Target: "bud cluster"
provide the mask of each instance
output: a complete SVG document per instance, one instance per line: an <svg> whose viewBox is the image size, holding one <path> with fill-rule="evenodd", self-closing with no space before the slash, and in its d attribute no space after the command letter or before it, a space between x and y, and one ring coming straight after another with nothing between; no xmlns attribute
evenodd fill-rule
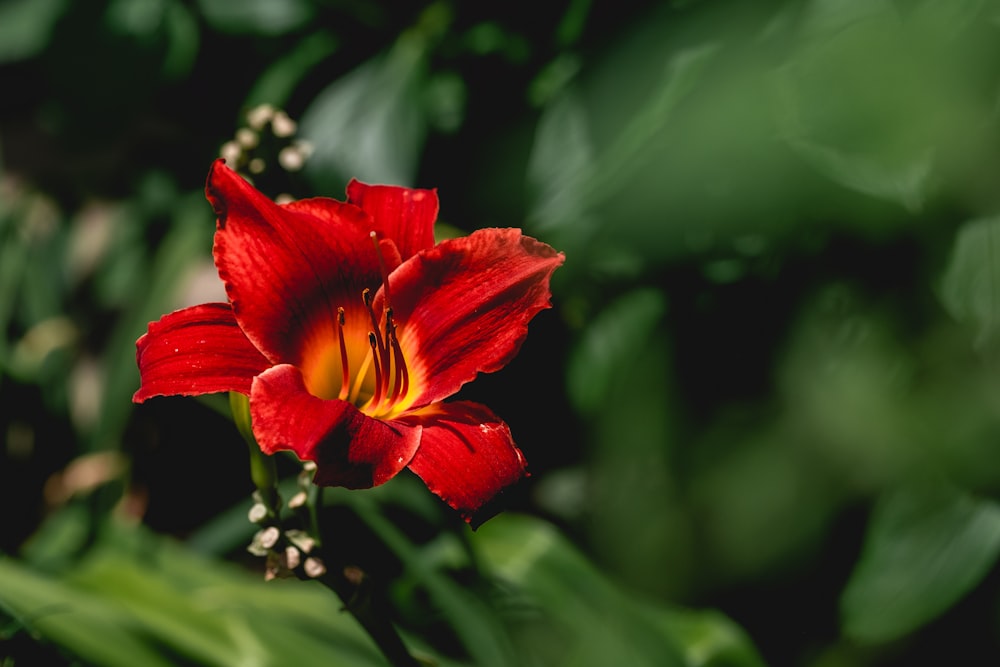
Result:
<svg viewBox="0 0 1000 667"><path fill-rule="evenodd" d="M221 146L220 155L232 169L252 180L258 180L267 175L278 180L286 180L288 174L295 173L302 169L313 150L310 144L295 137L298 125L285 111L268 104L263 104L246 111L246 124L238 129L233 138ZM277 201L287 201L294 198L288 193L276 196ZM281 174L270 166L274 159L285 173Z"/></svg>
<svg viewBox="0 0 1000 667"><path fill-rule="evenodd" d="M317 553L318 542L308 531L297 529L285 529L281 526L279 514L281 507L269 507L264 501L259 491L254 491L254 502L248 513L249 520L260 527L247 549L251 554L266 558L265 580L295 576L299 571L307 578L316 578L326 573L326 567ZM287 503L288 507L301 516L310 512L310 500L311 480L316 468L315 463L305 462L298 478L298 490Z"/></svg>

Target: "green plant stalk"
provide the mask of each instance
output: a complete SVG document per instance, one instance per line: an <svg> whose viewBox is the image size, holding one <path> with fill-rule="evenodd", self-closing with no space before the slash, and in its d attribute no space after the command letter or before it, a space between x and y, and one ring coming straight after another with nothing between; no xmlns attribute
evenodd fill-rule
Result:
<svg viewBox="0 0 1000 667"><path fill-rule="evenodd" d="M315 579L338 595L345 607L365 630L394 667L421 667L421 663L412 655L388 617L387 612L376 598L360 570L350 567L330 568L323 574Z"/></svg>
<svg viewBox="0 0 1000 667"><path fill-rule="evenodd" d="M420 667L420 663L411 654L385 611L375 598L371 587L367 585L363 574L359 569L351 567L331 567L317 577L309 577L299 567L294 571L303 580L315 579L335 593L340 599L345 607L365 630L394 667ZM273 513L275 522L279 519L281 509L275 458L265 454L260 449L252 432L248 397L237 392L229 392L230 404L235 424L248 445L250 457L250 473L260 499ZM321 544L317 516L317 511L321 498L320 488L312 484L307 497L310 531L317 544Z"/></svg>
<svg viewBox="0 0 1000 667"><path fill-rule="evenodd" d="M280 510L280 500L277 489L278 478L275 460L272 456L264 454L257 443L252 431L248 397L238 392L229 392L229 398L230 406L235 424L248 445L249 453L251 478L260 496L261 501L277 516Z"/></svg>

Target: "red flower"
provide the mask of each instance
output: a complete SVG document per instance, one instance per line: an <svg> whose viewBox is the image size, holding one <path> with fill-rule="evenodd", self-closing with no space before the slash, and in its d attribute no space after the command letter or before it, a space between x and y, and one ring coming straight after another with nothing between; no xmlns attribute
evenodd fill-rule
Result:
<svg viewBox="0 0 1000 667"><path fill-rule="evenodd" d="M253 432L264 453L290 449L301 459L317 462L316 484L363 488L382 484L407 467L469 521L492 497L525 474L525 462L505 423L484 406L466 401L442 402L479 373L499 370L517 354L533 315L550 306L549 278L565 257L517 229L485 229L434 245L433 227L438 211L437 192L350 182L347 203L320 197L278 206L218 160L209 172L206 193L218 217L213 256L230 302L205 304L176 311L152 323L136 344L141 386L132 399L139 403L155 395L189 395L235 391L249 396Z"/></svg>

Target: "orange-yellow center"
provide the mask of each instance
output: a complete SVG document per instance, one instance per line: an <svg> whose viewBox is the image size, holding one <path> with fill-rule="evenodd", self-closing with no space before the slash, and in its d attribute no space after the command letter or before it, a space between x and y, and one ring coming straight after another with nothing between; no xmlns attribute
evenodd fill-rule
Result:
<svg viewBox="0 0 1000 667"><path fill-rule="evenodd" d="M351 402L365 413L375 417L385 418L399 413L407 407L406 398L411 387L410 376L397 333L397 324L394 320L387 272L375 232L370 232L379 261L384 293L384 308L377 314L373 306L374 293L366 287L360 295L363 311L357 304L338 307L332 328L324 327L317 331L303 358L303 371L307 387L314 395L323 398L337 398Z"/></svg>

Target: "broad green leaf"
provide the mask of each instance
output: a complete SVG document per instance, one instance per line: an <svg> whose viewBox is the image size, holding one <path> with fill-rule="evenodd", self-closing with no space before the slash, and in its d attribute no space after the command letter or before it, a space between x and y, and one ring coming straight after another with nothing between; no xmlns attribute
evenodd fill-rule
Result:
<svg viewBox="0 0 1000 667"><path fill-rule="evenodd" d="M257 79L244 104L244 108L250 109L258 105L267 103L279 108L284 106L301 80L312 68L332 55L338 45L336 39L326 31L318 31L298 41L291 51L273 62Z"/></svg>
<svg viewBox="0 0 1000 667"><path fill-rule="evenodd" d="M628 583L657 595L674 595L684 587L690 546L690 527L682 509L674 461L679 421L671 332L664 326L667 303L663 293L653 288L639 288L619 296L594 318L584 331L568 367L569 395L586 418L585 447L589 453L585 466L586 492L577 511L586 517L592 555ZM648 530L648 517L635 507L658 507L658 530ZM673 562L679 566L665 572L662 563Z"/></svg>
<svg viewBox="0 0 1000 667"><path fill-rule="evenodd" d="M528 181L534 195L534 202L527 224L530 229L545 234L557 232L572 220L574 236L578 243L583 243L593 233L596 223L592 215L588 217L582 191L593 170L594 152L593 141L589 134L587 112L579 95L570 87L545 107L538 123L528 167Z"/></svg>
<svg viewBox="0 0 1000 667"><path fill-rule="evenodd" d="M67 5L67 0L9 0L0 5L0 62L6 62L29 58L39 53L47 46L52 28Z"/></svg>
<svg viewBox="0 0 1000 667"><path fill-rule="evenodd" d="M628 183L634 175L648 165L650 144L669 124L673 113L689 97L702 81L705 71L718 57L720 44L709 42L671 54L644 103L621 129L600 158L601 176L592 180L584 194L590 201L608 201Z"/></svg>
<svg viewBox="0 0 1000 667"><path fill-rule="evenodd" d="M908 634L941 614L976 585L995 563L1000 550L1000 504L948 489L909 488L884 493L874 509L861 558L854 570L840 600L843 631L849 637L864 642L888 642Z"/></svg>
<svg viewBox="0 0 1000 667"><path fill-rule="evenodd" d="M293 664L331 664L352 667L383 667L387 662L353 617L343 611L341 599L318 583L287 580L267 582L234 566L199 556L176 543L140 528L105 524L93 549L61 575L44 575L11 559L0 559L0 604L32 632L92 664L110 666L194 664L219 667L274 666ZM455 664L441 659L440 665Z"/></svg>
<svg viewBox="0 0 1000 667"><path fill-rule="evenodd" d="M645 172L660 156L650 147L659 145L677 107L689 97L718 51L717 44L703 44L666 56L659 54L663 65L652 77L653 81L640 105L614 130L614 134L599 144L593 138L592 117L602 109L584 107L580 92L571 86L555 97L543 110L530 159L529 183L535 194L529 226L544 231L549 239L572 256L574 249L585 250L601 222L600 216L595 216L595 207L612 205L623 190L628 189L636 175ZM596 259L606 258L610 247L603 245ZM613 81L608 91L606 86L598 95L613 94L616 85ZM615 224L631 224L625 220Z"/></svg>
<svg viewBox="0 0 1000 667"><path fill-rule="evenodd" d="M371 501L370 495L353 494L341 494L364 521L401 560L411 576L426 588L435 606L447 620L478 667L503 667L521 663L501 623L491 607L472 592L464 588L431 563L400 529L382 515Z"/></svg>
<svg viewBox="0 0 1000 667"><path fill-rule="evenodd" d="M422 11L415 25L402 33L388 51L369 60L331 84L316 97L302 116L299 128L301 137L314 148L305 169L306 174L319 192L333 193L341 190L349 179L405 185L413 185L429 122L425 96L428 82L428 58L433 45L447 29L452 20L451 10L445 3L432 3Z"/></svg>
<svg viewBox="0 0 1000 667"><path fill-rule="evenodd" d="M799 32L802 42L795 57L776 71L779 131L802 159L836 183L870 196L899 204L909 211L919 211L948 175L953 152L960 151L967 160L974 154L966 148L990 125L993 112L969 83L977 76L982 60L978 54L995 39L984 3L976 1L901 3L830 0L807 2Z"/></svg>
<svg viewBox="0 0 1000 667"><path fill-rule="evenodd" d="M22 204L0 212L0 329L3 333L0 337L0 371L7 371L4 367L10 363L8 334L10 322L14 317L18 294L25 276L28 260L26 235L20 232L20 220L23 215Z"/></svg>
<svg viewBox="0 0 1000 667"><path fill-rule="evenodd" d="M896 164L881 162L876 155L852 154L834 147L798 138L789 138L789 143L804 160L838 183L866 194L899 203L910 211L918 212L924 203L934 164L933 153L929 150Z"/></svg>
<svg viewBox="0 0 1000 667"><path fill-rule="evenodd" d="M543 107L530 160L529 184L532 197L528 226L573 258L556 280L581 272L597 273L610 256L617 266L647 266L709 251L730 251L742 236L755 235L771 243L810 236L809 225L847 227L880 233L904 230L914 211L927 210L944 196L964 197L994 158L987 147L996 145L995 108L980 84L995 77L987 54L996 40L991 3L819 0L765 7L759 3L733 3L717 13L679 9L676 2L652 8L616 42L573 75L572 82Z"/></svg>
<svg viewBox="0 0 1000 667"><path fill-rule="evenodd" d="M163 60L163 73L168 78L173 79L185 76L190 72L197 59L199 47L199 27L196 19L186 5L178 0L173 0L166 8L164 14L164 28L168 37L168 49Z"/></svg>
<svg viewBox="0 0 1000 667"><path fill-rule="evenodd" d="M957 320L973 327L976 332L975 344L980 350L997 345L1000 341L1000 218L995 217L966 222L960 229L941 283L940 296L949 313Z"/></svg>
<svg viewBox="0 0 1000 667"><path fill-rule="evenodd" d="M530 664L587 666L591 665L668 666L723 665L761 667L763 663L741 629L717 612L673 609L629 596L608 580L551 525L526 516L504 515L485 524L471 540L477 554L496 576L505 595L510 621L525 655L535 658Z"/></svg>
<svg viewBox="0 0 1000 667"><path fill-rule="evenodd" d="M173 662L162 656L156 645L142 639L141 626L120 607L100 597L76 589L63 582L45 577L36 573L12 559L0 556L0 604L11 612L29 630L67 649L92 664L108 667L133 667L138 664L154 667L170 667Z"/></svg>
<svg viewBox="0 0 1000 667"><path fill-rule="evenodd" d="M143 42L152 43L162 40L165 44L166 50L162 58L162 74L168 78L177 78L188 74L197 57L199 37L199 28L197 20L181 0L145 0L139 3L132 0L110 0L104 14L104 20L111 31Z"/></svg>
<svg viewBox="0 0 1000 667"><path fill-rule="evenodd" d="M228 0L199 0L198 5L206 21L215 29L223 33L244 33L267 36L281 35L300 27L309 21L315 13L315 6L307 0L242 0L238 2L232 2Z"/></svg>
<svg viewBox="0 0 1000 667"><path fill-rule="evenodd" d="M123 558L120 553L104 552L71 576L79 586L118 604L140 623L146 632L178 654L192 657L200 665L236 666L247 664L301 664L322 658L336 664L367 666L385 664L375 648L350 616L339 611L341 604L334 594L318 586L296 581L266 582L248 575L237 576L224 572L219 565L193 558L176 549L148 550L146 563L140 557L141 551ZM194 570L205 569L198 577L181 570L184 565ZM321 620L316 614L320 609L326 613ZM167 563L168 552L174 558Z"/></svg>
<svg viewBox="0 0 1000 667"><path fill-rule="evenodd" d="M139 378L135 360L135 341L146 329L148 323L177 308L175 293L184 269L194 257L209 254L214 226L211 221L211 209L200 194L181 198L173 210L174 225L160 244L149 270L147 288L142 298L135 301L118 321L109 339L105 354L106 373L103 399L97 424L91 437L91 449L103 449L116 446L131 409L131 396L138 387Z"/></svg>
<svg viewBox="0 0 1000 667"><path fill-rule="evenodd" d="M757 652L744 630L719 611L673 608L659 611L658 615L666 632L682 647L687 663L692 667L765 667L765 664Z"/></svg>
<svg viewBox="0 0 1000 667"><path fill-rule="evenodd" d="M307 162L306 173L321 191L339 191L352 176L370 182L381 182L405 185L412 184L426 131L426 118L419 99L420 83L425 76L424 54L420 43L410 38L402 38L390 52L365 63L331 84L318 95L301 117L299 135L311 144L314 151Z"/></svg>
<svg viewBox="0 0 1000 667"><path fill-rule="evenodd" d="M665 297L657 290L640 288L620 296L589 322L571 356L567 373L567 389L570 397L578 410L586 415L597 411L606 400L623 365L628 364L645 345L662 321L666 308Z"/></svg>
<svg viewBox="0 0 1000 667"><path fill-rule="evenodd" d="M850 27L855 23L874 18L880 18L894 20L899 17L890 0L810 0L804 4L800 21L801 25L800 30L809 35L825 38Z"/></svg>
<svg viewBox="0 0 1000 667"><path fill-rule="evenodd" d="M896 480L926 453L921 447L927 434L921 419L914 413L912 403L916 364L881 310L872 307L865 296L847 285L835 283L813 294L803 308L776 369L779 387L791 424L804 425L809 429L811 445L817 448L824 466L834 465L841 484L880 489Z"/></svg>

